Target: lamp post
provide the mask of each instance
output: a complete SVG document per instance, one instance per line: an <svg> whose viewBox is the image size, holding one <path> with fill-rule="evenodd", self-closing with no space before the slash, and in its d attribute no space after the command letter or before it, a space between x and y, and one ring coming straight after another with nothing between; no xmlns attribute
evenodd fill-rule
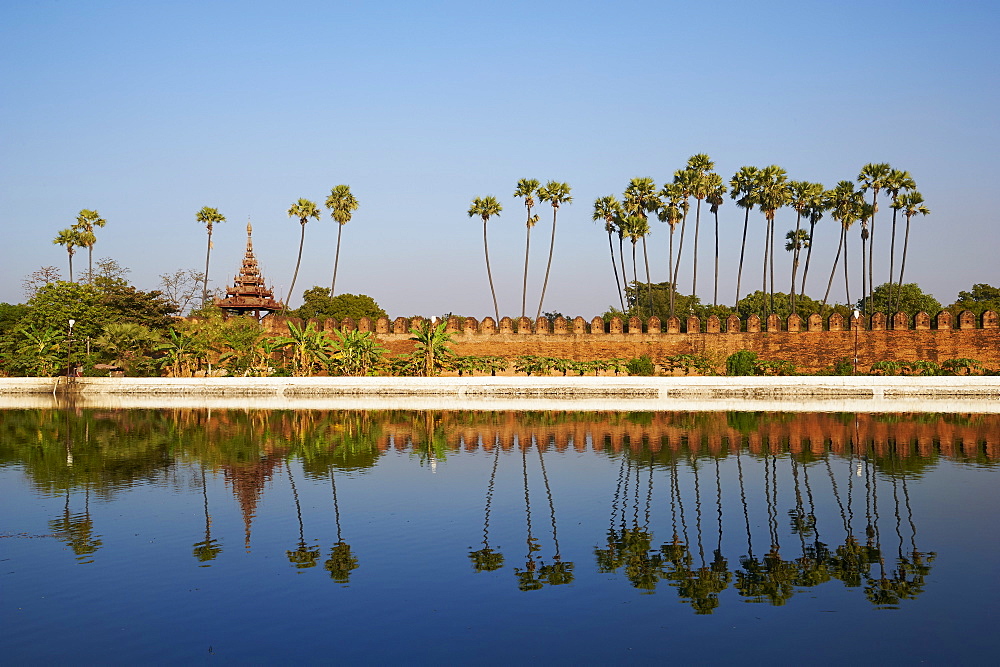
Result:
<svg viewBox="0 0 1000 667"><path fill-rule="evenodd" d="M75 324L75 319L68 319L69 328L68 351L67 360L68 364L67 369L67 381L69 382L72 375L73 364L72 361L73 328Z"/></svg>
<svg viewBox="0 0 1000 667"><path fill-rule="evenodd" d="M858 342L860 323L860 313L858 309L853 309L854 327L854 367L853 374L857 376L858 358Z"/></svg>

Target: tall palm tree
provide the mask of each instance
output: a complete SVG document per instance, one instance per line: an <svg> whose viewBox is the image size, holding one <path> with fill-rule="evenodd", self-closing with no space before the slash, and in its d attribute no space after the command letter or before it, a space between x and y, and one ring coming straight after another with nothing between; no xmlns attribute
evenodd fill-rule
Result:
<svg viewBox="0 0 1000 667"><path fill-rule="evenodd" d="M714 235L715 239L713 305L718 307L719 254L719 236L718 213L719 208L725 201L724 197L727 191L726 187L723 182L722 177L715 173L710 173L707 178L707 192L706 201L710 206L710 211L714 217Z"/></svg>
<svg viewBox="0 0 1000 667"><path fill-rule="evenodd" d="M810 243L801 243L800 226L802 216L807 214L809 208L817 194L821 194L823 189L821 184L804 181L792 181L788 183L789 195L789 205L796 210L796 226L794 231L785 236L787 240L796 239L795 243L791 244L791 247L786 246L786 250L793 251L793 262L790 298L791 311L795 313L796 293L795 289L796 275L799 263L800 249L810 247ZM805 235L807 240L812 237Z"/></svg>
<svg viewBox="0 0 1000 667"><path fill-rule="evenodd" d="M655 182L651 177L632 178L624 192L622 208L627 216L638 216L642 222L631 223L630 227L634 233L638 232L643 242L644 256L646 253L646 245L645 236L650 233L648 218L649 213L654 213L663 205L657 195ZM649 294L650 317L653 313L651 287L647 257L647 287ZM632 238L634 252L636 239Z"/></svg>
<svg viewBox="0 0 1000 667"><path fill-rule="evenodd" d="M639 240L643 240L643 245L647 282L647 289L649 301L650 317L652 314L653 306L648 259L645 238L650 232L647 218L640 215L628 215L623 220L623 231L632 243L632 256L634 284L636 288L635 306L638 312L639 297L638 292L638 277L636 267L636 247Z"/></svg>
<svg viewBox="0 0 1000 667"><path fill-rule="evenodd" d="M861 192L872 192L871 214L870 219L871 227L869 232L871 243L869 247L868 266L868 275L869 291L874 289L873 273L874 241L875 223L874 214L878 211L877 198L879 191L885 187L892 171L891 165L885 163L870 163L863 166L856 180L861 186ZM862 297L870 297L870 293L864 293ZM868 298L865 303L870 303L872 299Z"/></svg>
<svg viewBox="0 0 1000 667"><path fill-rule="evenodd" d="M807 250L807 255L803 273L801 287L798 293L805 295L806 283L814 242L814 237L815 227L829 207L829 192L825 190L821 184L815 184L819 186L813 196L809 199L805 212L809 219L810 226L808 234L810 239L810 243Z"/></svg>
<svg viewBox="0 0 1000 667"><path fill-rule="evenodd" d="M864 202L862 193L854 190L854 183L843 179L830 193L829 202L832 217L841 223L841 232L839 245L822 305L825 307L828 300L840 256L842 250L844 255L844 263L845 287L847 303L851 303L849 290L848 269L848 253L847 234L849 229L860 217Z"/></svg>
<svg viewBox="0 0 1000 667"><path fill-rule="evenodd" d="M304 236L307 222L309 218L319 220L321 216L320 212L315 203L301 197L296 203L291 206L287 212L289 217L298 218L301 226L301 232L297 260L294 273L285 303L286 309L290 303L299 271L304 242Z"/></svg>
<svg viewBox="0 0 1000 667"><path fill-rule="evenodd" d="M906 223L900 273L898 283L900 286L896 301L895 310L898 310L900 303L901 289L905 268L905 263L908 246L908 240L910 229L910 223L913 216L918 214L926 216L930 213L930 209L924 205L924 198L918 191L914 190L900 195L895 204L903 213L906 219Z"/></svg>
<svg viewBox="0 0 1000 667"><path fill-rule="evenodd" d="M571 188L566 182L549 181L546 185L538 189L539 201L549 203L553 211L553 222L547 266L537 313L536 319L540 318L545 294L549 277L553 253L556 228L556 218L558 210L562 204L572 203L572 198L570 194Z"/></svg>
<svg viewBox="0 0 1000 667"><path fill-rule="evenodd" d="M749 214L756 202L757 184L759 180L760 171L757 167L749 166L744 166L730 179L730 196L738 206L745 209L745 216L739 265L738 270L735 305L739 303L742 271L744 263Z"/></svg>
<svg viewBox="0 0 1000 667"><path fill-rule="evenodd" d="M669 317L674 317L675 311L676 282L672 269L674 262L674 234L677 224L683 219L684 187L676 183L672 183L664 186L660 193L663 204L657 213L659 220L668 224L670 228L668 263L668 279L670 284Z"/></svg>
<svg viewBox="0 0 1000 667"><path fill-rule="evenodd" d="M540 188L540 182L535 179L529 179L523 178L518 181L514 195L516 197L524 198L527 214L526 225L527 229L526 234L526 245L524 269L523 276L522 307L521 318L525 317L526 311L526 298L530 243L530 233L533 226L540 220L538 215L532 215L532 209L535 204L534 196Z"/></svg>
<svg viewBox="0 0 1000 667"><path fill-rule="evenodd" d="M352 219L352 212L359 208L359 203L350 190L349 186L344 184L333 187L325 203L326 208L331 211L331 216L338 225L338 232L333 275L330 293L331 297L335 296L335 286L339 263L339 256L342 228Z"/></svg>
<svg viewBox="0 0 1000 667"><path fill-rule="evenodd" d="M693 252L692 295L697 294L697 275L701 201L707 197L710 191L711 183L709 177L714 167L714 163L707 154L699 154L689 157L686 168L692 174L691 181L691 193L696 201L696 216Z"/></svg>
<svg viewBox="0 0 1000 667"><path fill-rule="evenodd" d="M499 311L491 272L488 249L487 230L487 223L490 218L494 216L499 216L502 210L502 205L498 202L494 196L488 196L484 198L475 197L468 212L469 217L479 216L483 222L483 234L486 265L491 292L495 311L496 321L499 322Z"/></svg>
<svg viewBox="0 0 1000 667"><path fill-rule="evenodd" d="M767 258L770 257L770 311L774 312L773 294L774 290L774 218L777 209L787 204L789 200L789 192L786 171L775 164L764 168L761 172L756 199L758 205L765 217L767 224L767 247L765 251L765 292L767 281Z"/></svg>
<svg viewBox="0 0 1000 667"><path fill-rule="evenodd" d="M206 269L205 271L201 307L205 308L207 304L208 294L208 284L210 253L213 246L212 240L212 236L214 224L224 222L226 219L217 209L205 206L201 210L196 213L196 221L205 224L208 236L206 258Z"/></svg>
<svg viewBox="0 0 1000 667"><path fill-rule="evenodd" d="M69 270L69 276L70 282L74 282L73 273L73 258L77 247L84 247L83 239L81 233L77 230L71 227L60 231L53 241L53 244L65 246L68 254Z"/></svg>
<svg viewBox="0 0 1000 667"><path fill-rule="evenodd" d="M894 267L897 218L898 208L897 204L899 196L902 192L914 191L916 187L915 182L909 172L893 169L886 179L884 187L891 200L891 206L893 210L890 251L889 293L887 303L892 305L892 290L895 274Z"/></svg>
<svg viewBox="0 0 1000 667"><path fill-rule="evenodd" d="M616 289L619 295L622 312L625 312L623 291L615 258L612 235L617 229L616 220L622 215L621 204L612 194L595 200L592 219L595 221L604 220L609 242L609 247L613 269L615 275Z"/></svg>
<svg viewBox="0 0 1000 667"><path fill-rule="evenodd" d="M82 209L77 217L77 221L72 228L82 233L81 238L88 249L88 283L93 283L93 269L92 262L93 248L96 243L96 236L93 230L98 227L103 228L106 224L106 220L102 218L96 210Z"/></svg>
<svg viewBox="0 0 1000 667"><path fill-rule="evenodd" d="M793 253L793 263L791 277L791 281L790 302L791 312L796 312L795 286L800 253L801 249L810 247L811 240L806 230L798 229L788 231L785 237L786 239L785 250Z"/></svg>
<svg viewBox="0 0 1000 667"><path fill-rule="evenodd" d="M684 169L675 171L673 182L679 195L679 207L682 214L681 219L681 228L677 254L671 275L671 280L676 291L679 278L679 269L682 257L686 227L686 218L690 208L689 200L695 187L696 174L690 170Z"/></svg>

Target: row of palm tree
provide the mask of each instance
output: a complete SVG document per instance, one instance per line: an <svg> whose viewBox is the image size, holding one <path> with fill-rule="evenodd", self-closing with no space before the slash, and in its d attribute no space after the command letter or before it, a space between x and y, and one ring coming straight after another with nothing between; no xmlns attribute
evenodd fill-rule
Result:
<svg viewBox="0 0 1000 667"><path fill-rule="evenodd" d="M848 260L848 232L855 222L861 222L862 260L862 296L868 304L874 291L874 232L879 192L887 194L894 212L889 251L889 284L901 284L904 272L912 216L930 213L911 175L882 163L864 165L857 178L858 190L852 181L844 180L831 190L826 190L822 184L805 181L790 181L785 170L775 164L767 167L744 166L730 179L728 189L714 169L714 162L704 153L689 158L685 168L675 172L673 180L658 190L652 178L633 178L625 189L621 203L614 195L599 197L593 204L593 221L603 221L608 235L613 271L623 312L628 281L622 248L625 237L633 244L633 283L639 284L635 263L635 245L641 239L646 258L645 236L649 234L648 215L653 213L670 227L668 258L668 282L672 285L670 311L673 317L688 215L693 197L695 204L695 223L692 259L692 295L697 293L701 203L705 200L715 218L715 282L713 290L713 305L718 305L718 210L726 193L745 211L739 263L736 282L736 302L741 296L750 212L756 206L765 219L765 242L762 273L762 292L770 295L773 310L775 259L775 216L780 207L792 207L796 213L796 228L787 232L785 250L792 253L791 286L790 293L793 305L797 295L805 293L812 252L815 227L827 211L841 226L840 241L823 303L827 302L837 266L843 253L846 298L850 304ZM895 274L897 217L900 212L907 218L899 276ZM615 232L619 238L620 277L613 240ZM646 281L652 311L652 295L647 256ZM807 251L801 281L798 274L803 249ZM674 236L679 223L680 239L676 256L674 252ZM866 202L864 196L869 190L872 194L871 204ZM809 222L808 232L802 228L804 220Z"/></svg>
<svg viewBox="0 0 1000 667"><path fill-rule="evenodd" d="M82 209L77 216L76 222L70 227L60 231L53 240L53 244L62 246L67 250L69 263L69 272L70 282L73 282L73 257L77 248L87 247L88 251L88 282L92 282L93 272L93 248L97 241L94 229L98 227L104 227L106 222L96 210Z"/></svg>
<svg viewBox="0 0 1000 667"><path fill-rule="evenodd" d="M556 234L557 214L561 205L572 203L571 188L568 183L551 180L544 185L535 179L522 178L517 183L514 196L523 199L527 210L525 262L523 276L522 306L521 317L526 317L527 282L529 263L531 229L539 221L539 216L532 213L536 195L540 203L547 203L551 206L553 214L551 237L545 274L535 319L541 317L544 300L551 269ZM468 211L468 217L480 217L483 222L483 235L486 266L494 308L495 316L499 322L499 311L489 258L487 231L487 224L490 218L501 215L502 206L494 196L475 197Z"/></svg>

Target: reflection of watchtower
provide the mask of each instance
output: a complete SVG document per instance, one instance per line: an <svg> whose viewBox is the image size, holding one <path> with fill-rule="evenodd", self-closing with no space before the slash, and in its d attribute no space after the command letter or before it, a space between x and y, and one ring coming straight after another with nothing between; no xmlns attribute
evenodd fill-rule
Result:
<svg viewBox="0 0 1000 667"><path fill-rule="evenodd" d="M233 286L228 289L226 299L217 299L214 304L228 313L237 315L252 314L259 320L270 312L284 309L280 302L274 300L272 291L266 287L256 259L254 253L252 243L252 227L248 220L247 229L248 237L245 255L242 262L240 273L235 277Z"/></svg>

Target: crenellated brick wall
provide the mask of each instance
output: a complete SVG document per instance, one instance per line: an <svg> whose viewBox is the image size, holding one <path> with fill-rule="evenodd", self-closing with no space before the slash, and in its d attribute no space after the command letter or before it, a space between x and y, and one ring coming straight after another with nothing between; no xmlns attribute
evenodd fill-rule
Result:
<svg viewBox="0 0 1000 667"><path fill-rule="evenodd" d="M702 354L721 363L727 355L742 349L752 350L765 359L791 360L800 370L815 371L831 365L841 358L854 359L856 346L860 368L881 360L910 361L925 360L938 362L953 358L973 358L992 368L1000 368L1000 319L995 311L987 311L979 318L967 310L955 318L945 310L933 318L923 311L912 318L901 312L889 318L882 314L847 320L836 312L826 319L814 313L804 320L795 314L785 319L773 314L763 320L754 314L743 320L734 315L721 322L714 314L703 322L696 317L640 320L632 317L626 323L616 317L607 323L599 316L588 322L580 317L568 321L560 317L554 320L504 317L498 323L492 318L449 318L445 329L452 335L454 352L463 355L492 355L510 358L531 354L584 361L649 355L657 363L677 354ZM327 332L336 329L372 332L391 353L400 354L413 350L409 330L424 318L400 319L315 320L316 327ZM287 320L270 316L263 321L270 334L288 334Z"/></svg>

